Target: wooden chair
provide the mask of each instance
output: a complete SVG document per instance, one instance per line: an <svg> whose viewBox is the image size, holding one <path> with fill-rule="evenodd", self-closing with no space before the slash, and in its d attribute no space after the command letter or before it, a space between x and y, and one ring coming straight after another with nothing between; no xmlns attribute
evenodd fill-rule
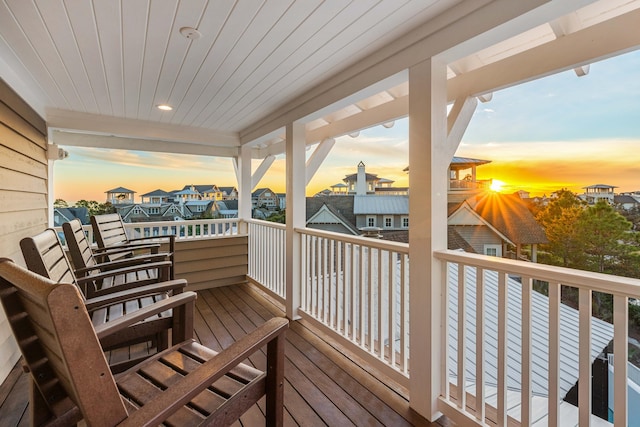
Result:
<svg viewBox="0 0 640 427"><path fill-rule="evenodd" d="M127 288L165 281L169 280L171 265L170 261L162 261L166 258L164 254L146 254L124 258L110 262L106 256L130 250L119 248L102 250L98 255L94 254L87 238L80 220L75 219L62 225L67 246L76 277L83 278L89 276L94 277L93 286L88 286L83 292L88 299L105 292L112 291L111 287Z"/></svg>
<svg viewBox="0 0 640 427"><path fill-rule="evenodd" d="M124 256L133 256L134 250L148 247L150 242L155 242L168 239L169 251L164 253L172 263L170 274L171 279L175 279L173 266L175 247L175 236L171 235L152 237L129 238L123 220L119 214L115 213L113 214L95 215L90 218L96 242L99 250L102 250L116 247L130 249L132 252L122 252L116 255L110 255L108 259L112 260L120 258ZM154 253L158 253L157 248Z"/></svg>
<svg viewBox="0 0 640 427"><path fill-rule="evenodd" d="M182 426L199 425L229 425L266 393L266 425L283 425L284 336L289 323L286 319L274 318L218 354L188 339L114 377L110 371L87 312L83 307L83 297L72 284L59 284L21 268L8 259L0 259L0 299L31 376L31 425L69 425L84 419L88 426L153 426L163 423ZM265 373L239 363L267 344L267 369ZM108 328L119 328L113 323ZM193 310L193 297L189 309Z"/></svg>
<svg viewBox="0 0 640 427"><path fill-rule="evenodd" d="M156 283L139 286L133 282L119 286L99 288L98 281L122 274L118 269L80 278L76 277L55 231L49 228L36 236L22 239L20 244L27 267L32 271L56 282L73 283L83 292L84 305L90 314L94 326L98 331L107 327L109 323L127 321L120 318L137 318L136 322L112 335L101 335L101 343L105 351L124 347L141 342L153 341L159 350L165 350L169 345L169 330L173 331L171 337L173 342L181 341L183 336L191 336L192 331L183 329L193 322L185 317L184 310L179 301L183 301L181 294L187 283L184 279ZM142 355L112 365L112 370L117 373L146 356ZM153 307L165 307L165 309L140 318L140 313L144 314Z"/></svg>

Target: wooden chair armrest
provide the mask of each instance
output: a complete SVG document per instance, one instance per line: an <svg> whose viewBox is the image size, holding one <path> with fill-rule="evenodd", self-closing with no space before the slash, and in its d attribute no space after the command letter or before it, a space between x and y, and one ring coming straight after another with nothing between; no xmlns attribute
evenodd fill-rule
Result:
<svg viewBox="0 0 640 427"><path fill-rule="evenodd" d="M171 309L188 304L194 304L197 297L195 292L189 291L178 294L135 311L124 315L116 319L95 327L96 334L100 340L123 330L132 325L150 317Z"/></svg>
<svg viewBox="0 0 640 427"><path fill-rule="evenodd" d="M103 279L134 272L144 270L170 268L172 263L169 261L163 261L161 262L152 262L143 263L122 268L112 269L88 276L77 277L78 284L81 284L97 280L103 280ZM88 272L95 270L100 270L100 266L104 264L97 264L96 266L78 269L75 272L77 276L83 275Z"/></svg>
<svg viewBox="0 0 640 427"><path fill-rule="evenodd" d="M132 250L141 250L143 249L156 250L160 247L160 243L148 243L146 244L141 242L139 243L127 243L119 244L102 248L92 248L94 255L104 255L115 254L124 252L128 252Z"/></svg>
<svg viewBox="0 0 640 427"><path fill-rule="evenodd" d="M175 280L142 286L102 296L92 298L85 301L85 306L89 312L118 303L132 300L137 298L156 295L173 291L175 294L179 294L186 287L187 283L183 278Z"/></svg>
<svg viewBox="0 0 640 427"><path fill-rule="evenodd" d="M131 426L154 425L160 424L178 408L184 405L203 390L236 366L254 352L258 351L266 344L275 339L283 339L288 326L288 320L283 318L272 318L252 332L234 343L229 347L172 385L153 400L129 416L120 426Z"/></svg>

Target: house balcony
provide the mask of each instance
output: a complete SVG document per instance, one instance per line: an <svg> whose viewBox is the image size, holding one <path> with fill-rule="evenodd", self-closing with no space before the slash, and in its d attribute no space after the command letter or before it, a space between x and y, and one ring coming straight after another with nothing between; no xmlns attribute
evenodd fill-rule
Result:
<svg viewBox="0 0 640 427"><path fill-rule="evenodd" d="M288 337L285 400L289 425L325 423L329 425L361 424L363 420L382 425L432 425L409 408L422 397L415 392L417 380L435 360L440 372L430 380L438 386L437 410L456 425L613 425L591 413L595 408L591 400L597 379L593 362L600 358L608 359L609 394L614 396L612 412L634 414L627 402L634 392L636 368L628 363L628 298L640 299L640 280L451 251L437 251L429 262L445 272L439 301L431 307L442 306L435 329L411 326L410 291L409 274L409 245L301 228L294 231L300 250L294 258L295 268L285 265L287 230L283 225L262 221L233 219L177 222L128 224L130 234L156 236L177 231L176 254L176 276L188 279L190 288L199 292L195 330L198 340L217 349L225 347L273 315L295 319ZM4 382L0 395L5 401L0 408L1 418L20 420L27 404L24 379L14 373ZM613 294L614 318L613 325L591 317L592 292ZM569 287L579 294L578 311L559 302L562 288ZM421 353L414 348L435 335L439 335L436 351ZM259 404L247 417L262 417ZM577 403L565 397L577 387ZM612 341L614 352L600 354ZM546 288L546 295L533 290L534 285ZM259 366L263 359L249 360ZM298 273L288 282L292 270Z"/></svg>

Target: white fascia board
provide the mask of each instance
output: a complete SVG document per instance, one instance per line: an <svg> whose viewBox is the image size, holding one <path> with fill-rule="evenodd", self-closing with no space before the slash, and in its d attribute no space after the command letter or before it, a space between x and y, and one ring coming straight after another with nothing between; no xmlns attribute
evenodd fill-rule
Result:
<svg viewBox="0 0 640 427"><path fill-rule="evenodd" d="M238 135L234 133L223 133L208 129L151 121L131 119L76 112L65 110L53 109L47 111L46 118L48 126L54 129L97 134L173 142L182 142L223 147L239 147L240 143Z"/></svg>
<svg viewBox="0 0 640 427"><path fill-rule="evenodd" d="M95 134L90 134L71 132L66 132L54 130L51 134L53 142L61 146L91 147L96 148L121 149L154 152L197 155L220 157L234 157L238 155L238 148L228 147L220 147L180 142L172 142L157 140L123 137Z"/></svg>

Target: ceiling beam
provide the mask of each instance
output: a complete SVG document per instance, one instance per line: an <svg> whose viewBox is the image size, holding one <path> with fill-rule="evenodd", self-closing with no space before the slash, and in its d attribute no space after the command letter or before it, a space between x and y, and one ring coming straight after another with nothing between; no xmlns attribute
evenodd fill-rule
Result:
<svg viewBox="0 0 640 427"><path fill-rule="evenodd" d="M452 101L460 97L473 96L513 86L562 71L571 69L617 55L638 48L640 44L640 31L632 31L631 28L637 28L640 23L640 8L628 13L556 39L526 51L452 78L448 82L448 100Z"/></svg>
<svg viewBox="0 0 640 427"><path fill-rule="evenodd" d="M121 137L108 135L79 133L54 130L51 133L53 142L62 146L90 147L97 148L119 149L168 153L210 156L221 157L233 157L238 155L239 148L235 147L217 147L198 144L180 143L149 139Z"/></svg>
<svg viewBox="0 0 640 427"><path fill-rule="evenodd" d="M209 129L177 125L169 123L130 119L64 110L54 109L47 111L46 116L47 123L50 128L100 134L111 136L124 136L132 138L150 139L172 142L184 142L194 144L199 144L216 147L238 147L240 144L238 135L233 133L221 133Z"/></svg>

